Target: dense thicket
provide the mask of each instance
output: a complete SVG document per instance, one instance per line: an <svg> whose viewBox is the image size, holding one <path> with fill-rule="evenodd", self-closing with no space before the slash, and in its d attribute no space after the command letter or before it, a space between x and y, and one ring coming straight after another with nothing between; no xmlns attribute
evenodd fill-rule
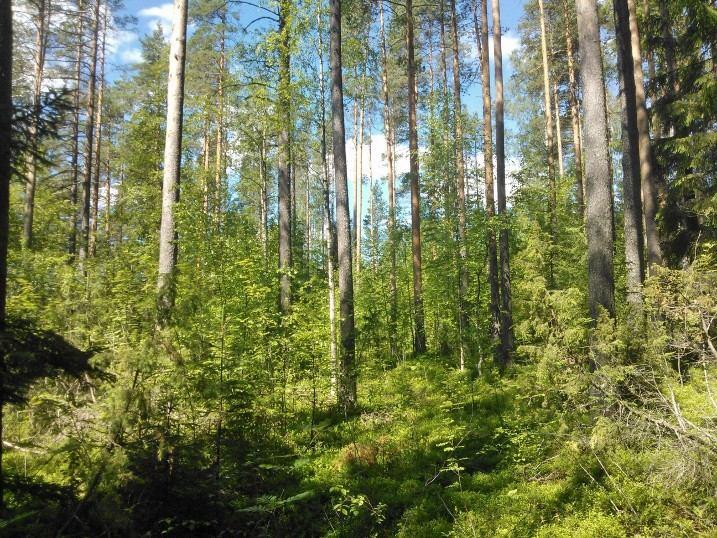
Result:
<svg viewBox="0 0 717 538"><path fill-rule="evenodd" d="M119 36L138 30L134 16L115 0L0 0L0 328L2 424L0 534L19 536L709 536L717 530L717 347L717 8L710 0L576 0L525 0L518 27L506 28L507 0L448 0L431 3L364 0L227 2L220 0L174 0L173 29L158 25L140 39L141 61L119 66L112 49Z"/></svg>

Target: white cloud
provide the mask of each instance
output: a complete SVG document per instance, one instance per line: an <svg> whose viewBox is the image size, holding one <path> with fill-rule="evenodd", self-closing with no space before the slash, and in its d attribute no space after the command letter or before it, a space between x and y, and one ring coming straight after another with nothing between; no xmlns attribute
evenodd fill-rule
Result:
<svg viewBox="0 0 717 538"><path fill-rule="evenodd" d="M138 35L134 32L131 31L113 28L108 32L106 41L107 51L111 54L113 54L125 46L134 44L138 39Z"/></svg>
<svg viewBox="0 0 717 538"><path fill-rule="evenodd" d="M161 25L165 38L168 38L170 34L174 18L174 10L172 2L168 2L160 5L141 9L138 13L138 16L147 20L147 26L151 31Z"/></svg>
<svg viewBox="0 0 717 538"><path fill-rule="evenodd" d="M173 20L173 4L169 2L160 5L142 9L138 12L138 16L147 18L158 19L171 24Z"/></svg>
<svg viewBox="0 0 717 538"><path fill-rule="evenodd" d="M348 139L346 145L348 179L354 181L356 174L356 167L357 161L361 163L362 175L367 178L371 176L377 181L388 176L387 150L386 137L382 134L376 133L371 136L370 145L366 140L363 146L360 162L356 154L356 146L352 138ZM408 148L407 144L398 144L396 147L396 155L394 156L395 166L395 172L397 180L403 174L408 173L409 169Z"/></svg>
<svg viewBox="0 0 717 538"><path fill-rule="evenodd" d="M520 48L521 44L520 38L510 32L508 32L504 34L503 33L501 42L502 46L503 61L504 65L510 62L510 58L511 54ZM479 61L478 51L475 40L471 40L470 47L470 54L472 59ZM489 56L491 65L494 57L493 44L493 40L491 37L489 40Z"/></svg>
<svg viewBox="0 0 717 538"><path fill-rule="evenodd" d="M133 64L142 63L144 60L141 50L137 48L130 48L122 51L119 55L121 61L126 64Z"/></svg>

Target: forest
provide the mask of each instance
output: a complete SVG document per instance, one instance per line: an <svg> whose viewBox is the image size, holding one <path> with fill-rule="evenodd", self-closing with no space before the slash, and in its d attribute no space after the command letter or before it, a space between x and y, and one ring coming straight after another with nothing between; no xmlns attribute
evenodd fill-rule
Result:
<svg viewBox="0 0 717 538"><path fill-rule="evenodd" d="M717 536L717 0L47 0L0 0L0 537L501 537L584 538Z"/></svg>

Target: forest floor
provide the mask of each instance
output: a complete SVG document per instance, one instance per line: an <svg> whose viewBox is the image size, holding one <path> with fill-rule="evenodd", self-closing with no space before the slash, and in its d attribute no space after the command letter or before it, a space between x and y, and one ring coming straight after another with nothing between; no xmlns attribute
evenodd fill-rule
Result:
<svg viewBox="0 0 717 538"><path fill-rule="evenodd" d="M445 536L539 536L546 537L691 536L708 532L709 518L703 519L683 493L662 489L650 480L656 473L653 463L667 457L657 449L643 453L621 447L595 417L578 409L558 413L543 394L535 394L534 373L528 366L510 378L473 378L431 358L400 363L396 368L362 380L360 393L361 413L346 422L333 416L314 417L314 427L293 430L296 441L313 436L313 443L289 462L260 464L271 494L259 498L259 503L242 509L269 535L388 536L424 537ZM303 417L298 422L311 422L309 409ZM260 512L267 517L253 519ZM285 442L292 444L290 432Z"/></svg>

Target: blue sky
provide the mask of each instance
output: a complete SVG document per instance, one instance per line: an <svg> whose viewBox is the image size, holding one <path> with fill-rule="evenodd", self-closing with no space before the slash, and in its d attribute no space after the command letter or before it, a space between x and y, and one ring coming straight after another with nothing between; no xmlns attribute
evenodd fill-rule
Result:
<svg viewBox="0 0 717 538"><path fill-rule="evenodd" d="M172 3L168 1L159 1L125 0L125 7L121 15L132 15L137 18L137 24L132 28L116 31L110 39L110 63L111 71L116 77L121 70L117 68L141 61L141 52L140 37L149 33L160 23L168 37L171 28L172 12ZM505 79L507 84L511 74L510 54L520 47L517 30L518 24L523 11L524 0L501 0ZM368 163L369 145L367 141L362 154L364 176L371 169L376 179L384 177L386 173L385 152L385 140L380 130L371 135L371 145L372 162ZM480 84L474 84L469 88L465 89L464 102L469 111L480 114L481 106ZM350 178L354 175L355 163L357 156L351 137L347 141L347 163ZM407 148L398 147L396 167L398 173L406 172L408 167ZM256 17L256 8L244 5L240 9L240 20L250 21ZM464 62L478 61L476 48L471 44L471 58L465 58ZM507 129L513 128L514 124L507 118ZM509 163L509 174L512 167Z"/></svg>
<svg viewBox="0 0 717 538"><path fill-rule="evenodd" d="M171 27L172 2L157 0L158 1L125 0L125 7L121 14L134 15L137 19L137 25L130 29L115 31L110 40L111 64L117 67L133 63L141 60L140 45L139 38L152 31L159 22L168 34ZM519 44L516 31L519 19L522 13L523 0L502 0L502 25L504 29L504 52L507 59L512 51L516 49ZM247 20L255 17L256 9L246 5L242 6L245 10ZM506 61L507 77L510 69L509 62ZM240 18L243 13L240 8Z"/></svg>

